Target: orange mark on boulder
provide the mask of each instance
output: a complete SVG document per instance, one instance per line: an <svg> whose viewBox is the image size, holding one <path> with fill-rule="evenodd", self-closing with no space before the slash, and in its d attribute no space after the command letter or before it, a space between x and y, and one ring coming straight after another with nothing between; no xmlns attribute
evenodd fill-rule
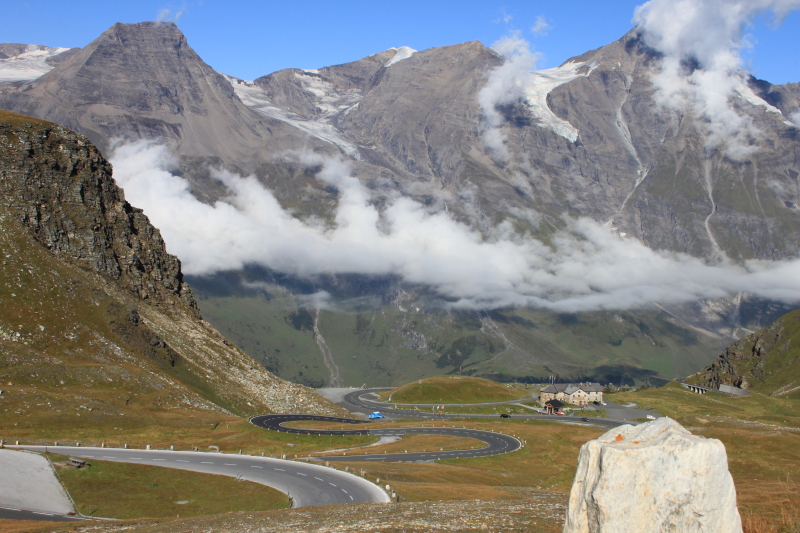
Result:
<svg viewBox="0 0 800 533"><path fill-rule="evenodd" d="M615 439L616 441L620 441L624 440L624 437L620 434L619 433Z"/></svg>

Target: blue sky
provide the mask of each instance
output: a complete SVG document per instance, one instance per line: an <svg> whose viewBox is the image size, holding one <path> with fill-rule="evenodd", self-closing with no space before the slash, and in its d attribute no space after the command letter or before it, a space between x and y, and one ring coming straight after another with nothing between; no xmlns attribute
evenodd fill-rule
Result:
<svg viewBox="0 0 800 533"><path fill-rule="evenodd" d="M570 57L604 45L620 37L631 28L634 8L643 1L616 0L607 2L587 1L494 1L406 0L401 2L351 1L266 1L229 2L214 0L171 2L145 0L129 1L29 1L8 3L3 8L3 28L0 32L0 41L73 47L83 47L116 22L136 22L154 20L166 9L172 17L180 13L177 23L191 45L207 63L219 71L249 80L289 66L308 69L352 61L394 46L409 46L418 50L473 40L489 45L513 31L519 31L531 44L532 50L541 54L538 68L555 67ZM777 29L768 16L760 17L750 29L753 47L744 54L748 67L756 76L774 83L800 82L800 12L794 10ZM537 34L532 31L541 16L549 28Z"/></svg>

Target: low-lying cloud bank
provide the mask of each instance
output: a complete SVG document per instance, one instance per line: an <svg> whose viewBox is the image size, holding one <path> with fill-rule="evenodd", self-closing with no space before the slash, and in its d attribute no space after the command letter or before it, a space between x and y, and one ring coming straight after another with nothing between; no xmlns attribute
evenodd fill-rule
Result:
<svg viewBox="0 0 800 533"><path fill-rule="evenodd" d="M321 221L301 221L280 206L273 194L252 177L243 177L219 170L213 174L231 191L227 198L212 205L201 203L190 193L188 181L171 173L177 162L164 146L145 141L117 146L112 158L115 177L131 203L142 208L163 235L169 250L182 260L187 274L205 275L255 264L295 276L308 277L324 274L396 275L408 283L429 285L453 307L484 309L511 306L534 306L564 312L643 307L652 302L671 303L728 296L742 291L785 302L800 302L800 261L751 261L742 266L705 264L702 260L685 255L652 250L635 240L617 237L600 224L588 219L569 220L569 230L556 235L551 248L527 235L519 235L509 223L499 224L487 238L449 217L448 212L435 212L409 198L397 197L380 212L370 202L369 193L351 173L347 161L310 155L296 155L304 164L322 166L316 178L339 189L339 200L333 227Z"/></svg>

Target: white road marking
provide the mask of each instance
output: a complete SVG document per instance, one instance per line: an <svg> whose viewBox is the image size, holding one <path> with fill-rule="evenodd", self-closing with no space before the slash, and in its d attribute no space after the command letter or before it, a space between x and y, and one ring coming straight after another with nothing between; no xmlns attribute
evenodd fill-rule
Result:
<svg viewBox="0 0 800 533"><path fill-rule="evenodd" d="M151 459L154 461L165 461L165 459L161 459L155 458L157 459Z"/></svg>
<svg viewBox="0 0 800 533"><path fill-rule="evenodd" d="M260 466L252 466L252 465L249 467L254 468L258 468L260 469L264 467Z"/></svg>
<svg viewBox="0 0 800 533"><path fill-rule="evenodd" d="M338 488L337 485L334 484L329 482L328 484Z"/></svg>
<svg viewBox="0 0 800 533"><path fill-rule="evenodd" d="M274 470L279 471L285 471L284 469L274 468Z"/></svg>
<svg viewBox="0 0 800 533"><path fill-rule="evenodd" d="M212 462L201 462L201 464L215 464Z"/></svg>
<svg viewBox="0 0 800 533"><path fill-rule="evenodd" d="M237 466L237 464L234 464L224 463L225 466Z"/></svg>
<svg viewBox="0 0 800 533"><path fill-rule="evenodd" d="M142 460L142 458L136 457L132 457L128 459L135 460Z"/></svg>
<svg viewBox="0 0 800 533"><path fill-rule="evenodd" d="M298 472L297 471L296 475L307 476L307 474L302 473Z"/></svg>
<svg viewBox="0 0 800 533"><path fill-rule="evenodd" d="M316 479L320 481L324 481L323 479L316 477L313 478Z"/></svg>
<svg viewBox="0 0 800 533"><path fill-rule="evenodd" d="M177 460L177 462L181 462L188 463L191 461L185 460Z"/></svg>
<svg viewBox="0 0 800 533"><path fill-rule="evenodd" d="M117 457L113 456L104 456L101 458L106 459L114 459Z"/></svg>
<svg viewBox="0 0 800 533"><path fill-rule="evenodd" d="M54 516L53 514L41 512L37 512L33 511L33 514L48 516Z"/></svg>

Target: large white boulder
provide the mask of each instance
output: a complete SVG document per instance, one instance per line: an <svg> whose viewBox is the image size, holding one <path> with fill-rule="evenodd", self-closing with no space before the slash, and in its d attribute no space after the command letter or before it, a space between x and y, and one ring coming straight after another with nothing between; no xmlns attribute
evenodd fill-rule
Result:
<svg viewBox="0 0 800 533"><path fill-rule="evenodd" d="M742 533L733 480L729 472L724 445L718 440L693 435L671 418L660 418L655 421L635 426L627 425L618 427L583 445L580 451L576 477L571 491L564 533L638 533L645 532Z"/></svg>

